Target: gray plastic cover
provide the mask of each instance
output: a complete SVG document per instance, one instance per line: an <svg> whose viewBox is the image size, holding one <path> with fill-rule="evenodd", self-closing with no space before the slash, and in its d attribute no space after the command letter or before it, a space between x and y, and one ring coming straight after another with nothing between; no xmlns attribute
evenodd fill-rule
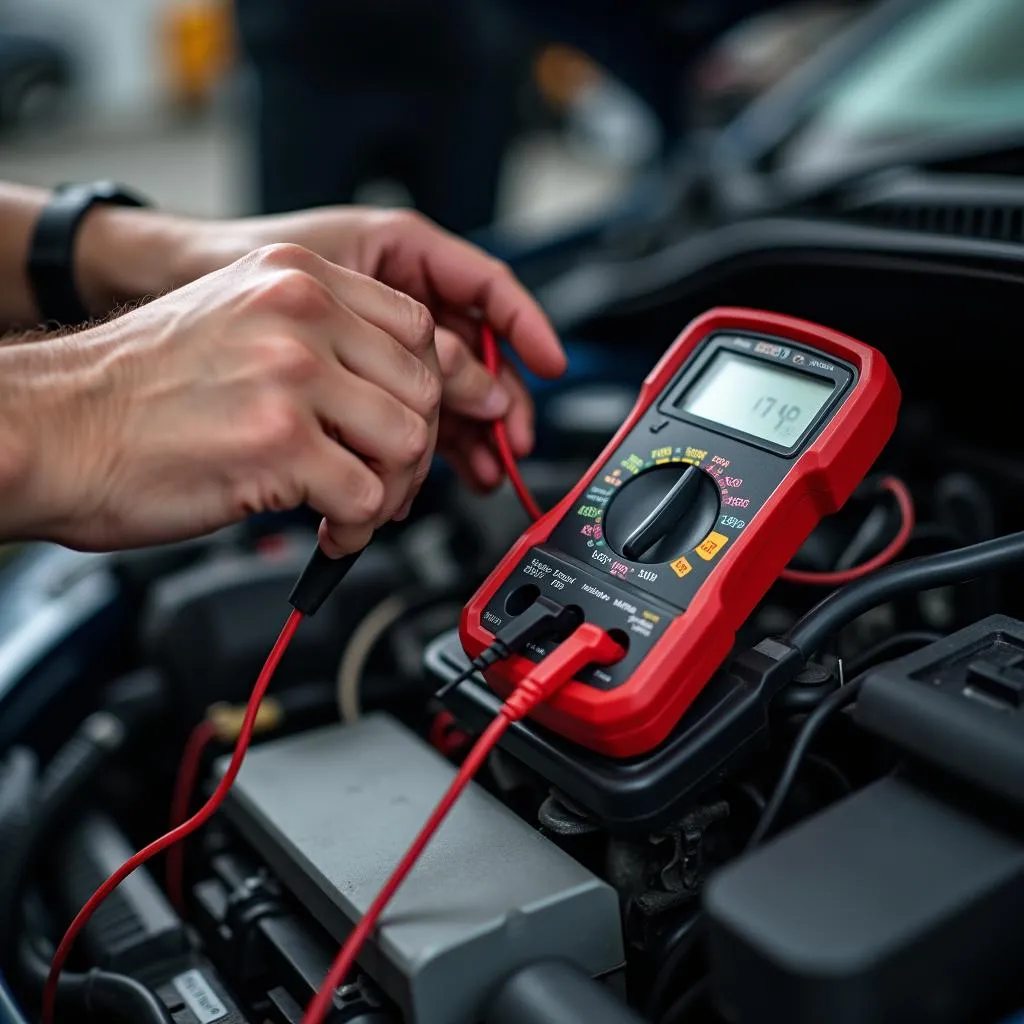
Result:
<svg viewBox="0 0 1024 1024"><path fill-rule="evenodd" d="M476 784L468 788L387 911L376 936L359 961L415 1024L473 1024L489 994L515 969L540 958L559 956L595 976L620 967L623 955L618 899L613 890ZM336 939L342 940L371 902L455 774L451 764L390 716L373 715L348 726L333 726L267 743L250 752L224 811L291 891Z"/></svg>

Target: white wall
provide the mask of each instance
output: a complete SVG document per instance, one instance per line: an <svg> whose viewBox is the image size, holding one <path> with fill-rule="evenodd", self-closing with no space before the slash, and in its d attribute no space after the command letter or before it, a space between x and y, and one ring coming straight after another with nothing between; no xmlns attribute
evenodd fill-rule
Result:
<svg viewBox="0 0 1024 1024"><path fill-rule="evenodd" d="M102 115L139 114L152 109L159 101L163 84L159 32L161 12L169 6L169 0L0 0L0 25L35 29L67 46L81 63L83 71L83 102Z"/></svg>

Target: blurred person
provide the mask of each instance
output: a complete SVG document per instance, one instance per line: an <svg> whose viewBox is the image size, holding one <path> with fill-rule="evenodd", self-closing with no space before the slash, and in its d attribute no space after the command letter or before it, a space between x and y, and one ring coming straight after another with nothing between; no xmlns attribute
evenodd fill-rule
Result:
<svg viewBox="0 0 1024 1024"><path fill-rule="evenodd" d="M575 47L628 87L647 105L660 124L665 148L669 150L690 132L689 74L697 58L721 35L751 16L767 10L794 5L794 0L637 0L627 6L616 0L512 0L514 8L550 41Z"/></svg>
<svg viewBox="0 0 1024 1024"><path fill-rule="evenodd" d="M564 354L544 315L504 265L413 212L334 208L274 217L208 223L132 207L133 197L102 185L47 193L0 183L0 323L27 327L44 319L100 318L79 328L30 329L6 336L0 348L0 540L49 540L80 549L103 550L164 542L203 534L255 513L309 505L324 516L320 541L331 556L361 549L379 524L406 515L437 447L470 485L485 491L500 482L502 472L485 435L487 421L505 417L514 449L524 455L533 446L532 409L528 394L509 367L496 382L479 361L474 344L481 316L506 337L530 370L551 377L565 370Z"/></svg>
<svg viewBox="0 0 1024 1024"><path fill-rule="evenodd" d="M362 185L388 178L403 185L416 208L453 232L464 233L489 225L494 219L502 159L514 130L514 91L508 72L511 33L498 3L478 0L381 0L346 4L333 0L236 0L238 36L254 80L255 123L253 133L261 211L271 213L353 201Z"/></svg>

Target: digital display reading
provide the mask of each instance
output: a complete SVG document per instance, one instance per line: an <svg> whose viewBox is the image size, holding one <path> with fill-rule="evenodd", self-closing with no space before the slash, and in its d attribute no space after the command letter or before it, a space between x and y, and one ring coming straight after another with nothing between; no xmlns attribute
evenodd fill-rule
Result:
<svg viewBox="0 0 1024 1024"><path fill-rule="evenodd" d="M720 350L698 379L674 404L683 411L786 448L793 447L830 398L834 384L811 375L773 366L765 362Z"/></svg>

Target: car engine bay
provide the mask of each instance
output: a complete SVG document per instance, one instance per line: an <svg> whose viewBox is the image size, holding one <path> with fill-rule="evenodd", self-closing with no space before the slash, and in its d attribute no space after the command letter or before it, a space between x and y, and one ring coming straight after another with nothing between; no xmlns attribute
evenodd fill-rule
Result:
<svg viewBox="0 0 1024 1024"><path fill-rule="evenodd" d="M666 209L523 266L571 354L566 381L534 385L538 449L520 470L542 510L564 501L627 418L646 377L686 326L716 307L741 307L816 323L882 352L903 394L893 434L842 508L823 518L736 630L729 655L669 732L650 748L608 757L527 718L512 722L400 889L353 970L330 993L330 1024L1008 1024L1024 1020L1024 958L1016 935L1024 901L1024 463L1012 418L1019 394L1019 314L1024 296L1024 169L1019 138L945 140L799 187L728 158L726 130L699 167L675 180ZM191 835L128 875L83 927L56 990L57 1020L190 1024L299 1024L336 956L503 702L466 653L464 608L531 525L511 486L481 498L437 466L406 522L386 525L316 615L300 624L252 721L253 747L221 806ZM32 544L4 554L0 580L0 1021L35 1022L59 936L106 878L231 781L231 753L246 728L246 704L316 539L316 518L304 512L255 519L200 541L103 556ZM885 555L875 572L850 572Z"/></svg>
<svg viewBox="0 0 1024 1024"><path fill-rule="evenodd" d="M1003 565L875 602L822 645L800 674L777 692L759 740L692 780L666 754L615 764L540 737L511 733L412 876L360 969L335 995L333 1020L350 1022L789 1021L996 1021L1024 1001L1013 929L1024 895L1019 674L1024 645L1019 579L1009 555ZM384 530L319 614L298 632L257 725L257 742L222 813L184 846L183 875L167 889L159 860L133 874L84 930L71 983L95 968L141 982L175 1022L299 1020L338 943L352 927L493 708L480 680L438 704L432 692L466 665L455 630L461 607L526 524L511 492L477 499L440 476L409 523ZM32 547L11 558L2 725L4 975L24 1006L34 1005L56 936L104 876L166 826L176 766L193 758L190 807L223 771L245 700L314 536L310 520L256 522L189 545L103 557ZM665 294L578 320L572 335L613 351L658 346L720 296L825 321L885 351L905 394L897 429L872 473L896 474L911 490L918 519L901 558L931 557L1014 533L1024 478L1005 425L1015 383L1011 306L1021 281L1008 252L999 272L893 253L871 259L834 229L836 258L759 244L754 266L731 260ZM544 507L554 504L615 427L623 404L609 391L606 422L572 425L567 394L550 396L542 414L562 427L522 471ZM806 541L793 565L821 572L877 552L896 527L896 508L861 490ZM779 581L743 626L724 674L732 689L765 670L765 641L783 634L830 589ZM856 704L820 719L775 814L777 837L749 846L809 719L854 679L867 680ZM96 1019L85 996L69 994L67 1019ZM958 692L949 708L928 709L932 688Z"/></svg>

